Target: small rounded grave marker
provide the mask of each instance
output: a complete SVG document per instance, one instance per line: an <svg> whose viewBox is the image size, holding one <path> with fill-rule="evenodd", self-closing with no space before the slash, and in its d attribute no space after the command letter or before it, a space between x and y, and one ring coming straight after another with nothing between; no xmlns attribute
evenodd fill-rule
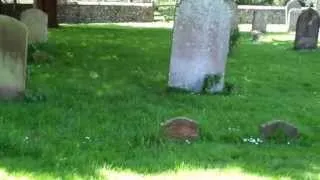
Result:
<svg viewBox="0 0 320 180"><path fill-rule="evenodd" d="M198 123L195 121L185 117L177 117L170 119L165 122L161 124L162 128L163 131L165 136L171 139L186 140L193 140L198 138L199 136L199 132Z"/></svg>
<svg viewBox="0 0 320 180"><path fill-rule="evenodd" d="M273 120L263 124L261 124L259 128L261 137L266 140L272 138L280 138L276 136L283 135L287 140L291 140L297 138L298 138L299 134L298 128L291 124L285 121L281 120ZM280 133L282 134L277 134Z"/></svg>

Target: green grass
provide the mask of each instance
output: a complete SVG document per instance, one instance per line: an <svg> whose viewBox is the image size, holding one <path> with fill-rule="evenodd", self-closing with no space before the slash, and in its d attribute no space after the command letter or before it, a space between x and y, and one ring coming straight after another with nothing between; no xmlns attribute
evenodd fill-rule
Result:
<svg viewBox="0 0 320 180"><path fill-rule="evenodd" d="M49 42L44 47L53 57L53 62L45 64L31 65L27 88L43 93L46 97L46 101L24 102L1 102L0 107L0 161L1 177L11 176L15 177L26 176L32 179L104 179L100 172L106 170L120 172L129 171L136 174L154 175L161 173L194 170L201 170L205 171L216 170L240 169L243 174L251 174L273 178L287 177L293 179L320 179L320 126L320 84L319 63L320 52L295 52L291 50L292 42L285 42L253 44L245 33L238 47L228 61L226 81L235 85L235 90L229 95L201 95L166 91L170 52L170 31L163 29L135 29L111 26L88 27L83 25L50 30ZM273 119L285 119L299 127L303 135L298 142L290 144L264 144L258 145L243 143L242 139L251 136L258 137L258 125ZM192 144L175 143L163 141L158 133L160 122L175 116L186 116L197 120L201 127L201 140ZM236 131L230 131L229 128L236 128Z"/></svg>

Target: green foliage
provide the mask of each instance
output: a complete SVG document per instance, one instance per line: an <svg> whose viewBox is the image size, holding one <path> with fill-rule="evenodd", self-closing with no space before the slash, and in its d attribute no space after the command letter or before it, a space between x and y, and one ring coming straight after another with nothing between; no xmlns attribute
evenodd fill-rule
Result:
<svg viewBox="0 0 320 180"><path fill-rule="evenodd" d="M213 87L220 82L220 81L222 77L222 75L220 74L207 74L205 77L202 89L203 94L204 93L210 93L212 87Z"/></svg>
<svg viewBox="0 0 320 180"><path fill-rule="evenodd" d="M234 47L235 49L237 45L239 40L240 36L239 28L238 27L232 31L231 34L229 42L229 54L230 56L232 54Z"/></svg>
<svg viewBox="0 0 320 180"><path fill-rule="evenodd" d="M158 6L157 8L157 12L158 12L164 17L166 21L172 21L174 20L175 12L175 6Z"/></svg>

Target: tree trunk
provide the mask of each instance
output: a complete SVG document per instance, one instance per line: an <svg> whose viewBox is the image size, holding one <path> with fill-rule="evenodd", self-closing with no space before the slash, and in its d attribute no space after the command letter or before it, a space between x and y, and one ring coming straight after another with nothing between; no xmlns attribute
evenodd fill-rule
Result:
<svg viewBox="0 0 320 180"><path fill-rule="evenodd" d="M3 14L3 9L2 11L3 4L2 0L0 0L0 14Z"/></svg>
<svg viewBox="0 0 320 180"><path fill-rule="evenodd" d="M53 28L58 27L57 16L57 0L34 0L34 7L40 9L48 14L48 27Z"/></svg>

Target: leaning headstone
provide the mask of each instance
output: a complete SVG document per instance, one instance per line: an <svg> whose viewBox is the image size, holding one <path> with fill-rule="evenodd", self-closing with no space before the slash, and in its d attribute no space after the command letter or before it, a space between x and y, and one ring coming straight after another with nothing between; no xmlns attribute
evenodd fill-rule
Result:
<svg viewBox="0 0 320 180"><path fill-rule="evenodd" d="M298 138L299 134L298 128L296 127L292 124L288 122L281 120L273 120L266 123L260 125L259 128L261 138L265 140L268 140L273 138L277 140L277 138L284 138L288 140L292 140L293 139Z"/></svg>
<svg viewBox="0 0 320 180"><path fill-rule="evenodd" d="M311 8L307 8L309 9L303 10L303 11L298 18L296 28L296 32L294 44L294 48L298 50L301 49L315 49L317 48L318 36L320 24L320 17L318 13L318 12Z"/></svg>
<svg viewBox="0 0 320 180"><path fill-rule="evenodd" d="M289 14L288 29L288 31L294 31L296 30L296 26L298 18L302 12L302 9L292 8L291 10L290 8Z"/></svg>
<svg viewBox="0 0 320 180"><path fill-rule="evenodd" d="M224 85L225 66L229 49L229 42L232 25L233 10L228 0L203 0L199 1L191 0L181 0L176 9L176 17L174 25L170 65L169 80L169 87L181 89L196 92L201 92L203 89L205 78L208 76L213 76L220 77L208 89L213 93L219 92L223 91Z"/></svg>
<svg viewBox="0 0 320 180"><path fill-rule="evenodd" d="M191 119L184 117L175 117L161 124L162 130L165 136L170 139L187 140L194 140L198 138L199 136L199 130L198 123L195 121Z"/></svg>
<svg viewBox="0 0 320 180"><path fill-rule="evenodd" d="M28 35L27 28L24 24L13 18L8 16L0 15L0 99L7 99L7 100L19 98L23 96L25 90L26 70L27 46L27 37Z"/></svg>
<svg viewBox="0 0 320 180"><path fill-rule="evenodd" d="M39 9L35 8L31 8L33 9L28 9L22 12L20 18L21 22L23 22L28 27L29 33L29 43L42 43L47 41L48 39L47 34L48 34L47 30L48 22L48 18L47 14Z"/></svg>
<svg viewBox="0 0 320 180"><path fill-rule="evenodd" d="M289 13L290 15L290 10L294 8L297 9L301 9L302 7L298 0L290 0L289 2L288 0L288 4L287 2L285 9L286 7L286 22L287 26L289 23L290 17Z"/></svg>
<svg viewBox="0 0 320 180"><path fill-rule="evenodd" d="M254 11L253 15L252 24L252 31L258 31L264 33L267 31L267 22L268 24L267 18L267 14L265 12L261 11Z"/></svg>

